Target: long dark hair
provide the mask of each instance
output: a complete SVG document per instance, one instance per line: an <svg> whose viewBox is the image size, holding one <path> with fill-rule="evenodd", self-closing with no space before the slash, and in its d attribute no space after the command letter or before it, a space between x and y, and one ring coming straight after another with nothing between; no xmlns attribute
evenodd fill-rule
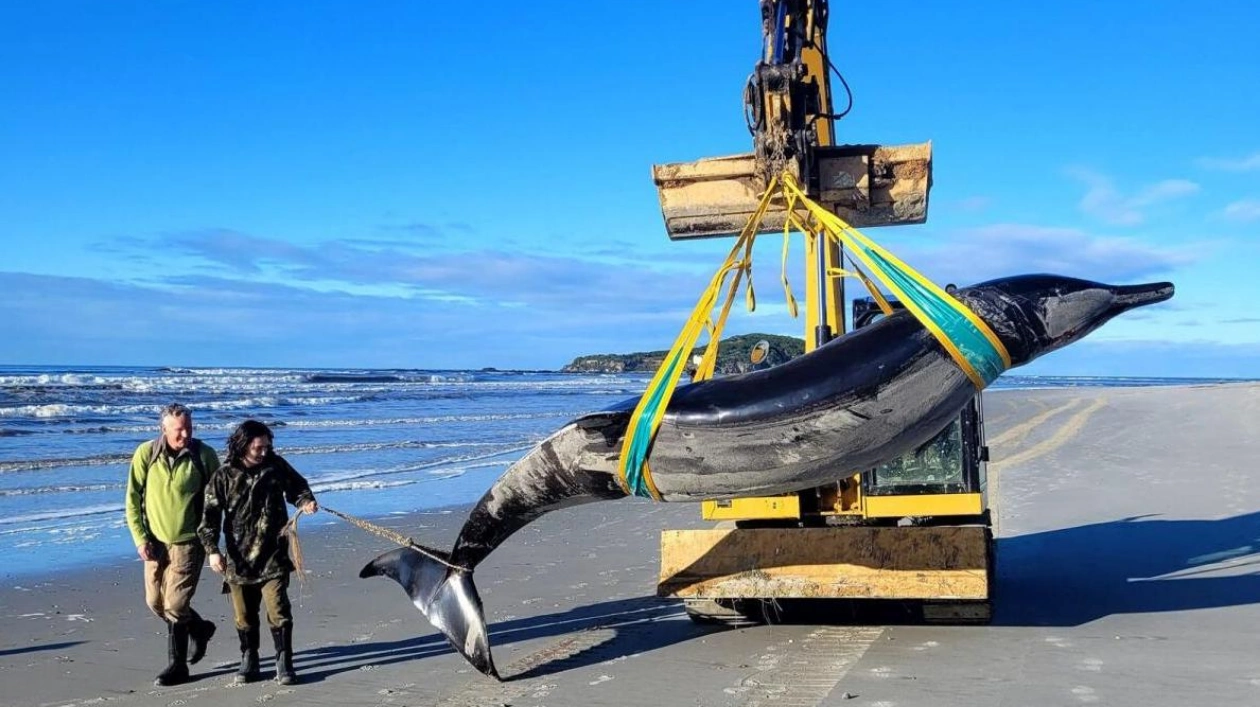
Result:
<svg viewBox="0 0 1260 707"><path fill-rule="evenodd" d="M249 445L254 439L265 436L269 441L274 441L274 436L270 428L265 423L250 419L239 424L227 441L226 464L244 469L243 460L247 454ZM273 453L269 452L268 457Z"/></svg>

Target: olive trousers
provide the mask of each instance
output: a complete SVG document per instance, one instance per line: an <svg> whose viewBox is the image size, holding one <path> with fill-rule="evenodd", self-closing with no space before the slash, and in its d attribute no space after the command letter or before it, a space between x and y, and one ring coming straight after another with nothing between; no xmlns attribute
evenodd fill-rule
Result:
<svg viewBox="0 0 1260 707"><path fill-rule="evenodd" d="M238 631L247 631L252 628L258 628L260 608L265 605L269 627L276 629L292 624L292 613L287 591L289 574L280 577L254 584L228 584L234 615L235 625Z"/></svg>

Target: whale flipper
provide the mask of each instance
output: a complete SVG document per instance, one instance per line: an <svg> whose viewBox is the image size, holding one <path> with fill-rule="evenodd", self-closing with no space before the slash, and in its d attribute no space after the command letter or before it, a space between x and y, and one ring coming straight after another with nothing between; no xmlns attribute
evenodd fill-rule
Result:
<svg viewBox="0 0 1260 707"><path fill-rule="evenodd" d="M360 578L383 576L393 579L405 589L415 605L438 630L442 632L452 646L483 674L499 679L491 653L481 600L474 584L471 571L450 567L445 553L424 548L432 557L409 547L403 547L385 553L368 563L359 573Z"/></svg>

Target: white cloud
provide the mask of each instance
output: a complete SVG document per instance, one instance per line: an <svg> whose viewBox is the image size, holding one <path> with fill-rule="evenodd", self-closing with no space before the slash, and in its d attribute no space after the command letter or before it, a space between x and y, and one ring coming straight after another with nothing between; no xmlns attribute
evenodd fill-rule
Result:
<svg viewBox="0 0 1260 707"><path fill-rule="evenodd" d="M1200 190L1199 184L1183 179L1167 179L1148 185L1129 195L1121 193L1110 178L1092 171L1083 169L1074 169L1069 172L1089 187L1079 204L1081 209L1086 213L1096 217L1109 224L1125 226L1139 225L1146 220L1146 210L1170 200L1196 193Z"/></svg>
<svg viewBox="0 0 1260 707"><path fill-rule="evenodd" d="M1215 251L1212 245L1203 241L1177 247L1158 247L1134 238L1094 235L1078 229L1017 224L995 224L937 236L931 240L949 245L927 246L922 238L884 242L895 253L938 282L956 282L962 286L986 279L1026 273L1043 272L1113 283L1123 283L1166 277L1169 272L1208 257Z"/></svg>
<svg viewBox="0 0 1260 707"><path fill-rule="evenodd" d="M1207 169L1226 171L1247 171L1260 170L1260 151L1247 156L1239 158L1202 158L1196 161L1197 166Z"/></svg>
<svg viewBox="0 0 1260 707"><path fill-rule="evenodd" d="M194 319L207 339L186 343L212 361L234 361L245 350L258 361L310 365L413 365L419 351L426 351L426 365L439 365L431 351L476 352L476 365L543 367L560 365L581 352L667 349L691 310L726 245L675 244L691 258L685 270L669 257L614 261L607 256L576 252L551 255L499 251L453 252L444 248L411 249L394 242L331 241L299 245L225 230L167 235L158 249L147 243L138 253L175 253L187 271L139 268L150 277L109 282L60 280L12 281L12 291L41 292L42 300L0 306L0 318L26 334L12 340L32 342L17 360L51 360L54 351L88 357L88 343L104 352L108 331L85 337L95 322L144 321L160 341L174 322L150 312L151 302L177 298L179 320ZM1213 246L1200 241L1192 247L1158 247L1137 239L1102 236L1077 229L997 223L983 228L945 233L932 227L880 231L880 242L937 282L967 285L997 277L1042 271L1118 284L1167 278L1169 272L1212 255ZM727 333L763 331L801 335L802 321L785 317L779 236L758 243L755 270L758 312L746 315L742 290L737 296ZM795 237L786 271L804 317L804 264L799 237ZM108 362L122 362L139 340L120 334L117 353ZM76 302L98 303L89 321L51 312L76 312ZM851 284L850 296L864 294L860 285ZM297 353L288 342L301 342Z"/></svg>
<svg viewBox="0 0 1260 707"><path fill-rule="evenodd" d="M0 271L0 288L15 295L0 301L0 318L16 335L0 338L0 360L41 362L63 360L126 365L260 365L470 368L485 366L536 368L557 368L580 353L668 348L688 314L689 306L682 298L672 306L662 298L641 306L634 298L624 298L617 308L604 301L544 302L527 310L488 299L472 308L467 303L313 290L303 284L295 286L206 277L183 278L179 288Z"/></svg>
<svg viewBox="0 0 1260 707"><path fill-rule="evenodd" d="M1222 215L1228 220L1238 222L1250 222L1260 220L1260 199L1244 199L1230 203L1224 208Z"/></svg>

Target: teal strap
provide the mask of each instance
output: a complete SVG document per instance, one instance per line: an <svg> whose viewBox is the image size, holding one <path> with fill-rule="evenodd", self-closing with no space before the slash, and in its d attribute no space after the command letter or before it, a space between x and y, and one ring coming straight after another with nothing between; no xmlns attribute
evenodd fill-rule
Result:
<svg viewBox="0 0 1260 707"><path fill-rule="evenodd" d="M884 269L887 280L896 285L908 300L913 301L925 314L927 318L961 353L987 385L993 382L1005 369L1001 354L975 324L955 307L954 303L947 301L874 251L867 250L866 254Z"/></svg>
<svg viewBox="0 0 1260 707"><path fill-rule="evenodd" d="M655 499L647 483L644 471L647 454L653 439L653 422L667 390L667 386L676 385L677 377L676 373L684 352L680 350L669 363L666 376L660 378L660 384L644 394L649 398L636 422L635 434L626 453L625 482L630 492L635 496Z"/></svg>

